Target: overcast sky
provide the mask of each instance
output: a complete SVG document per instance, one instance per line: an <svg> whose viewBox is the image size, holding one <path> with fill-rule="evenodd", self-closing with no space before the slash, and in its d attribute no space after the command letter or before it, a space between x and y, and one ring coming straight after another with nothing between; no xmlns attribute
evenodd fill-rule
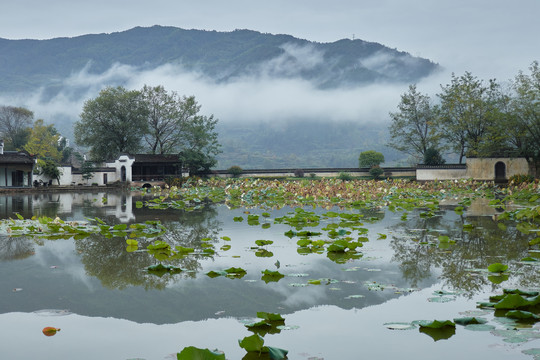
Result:
<svg viewBox="0 0 540 360"><path fill-rule="evenodd" d="M136 26L164 25L190 29L229 31L236 29L248 29L275 34L287 34L316 42L330 42L352 37L381 44L427 58L441 65L446 72L419 84L419 90L434 95L440 88L440 84L449 84L451 72L461 76L466 70L483 80L494 78L502 82L511 79L521 70L525 72L534 60L540 60L540 0L334 0L276 0L268 1L246 0L84 0L19 0L3 2L0 11L0 37L10 39L47 39L57 37L71 37L91 33L107 33L127 30ZM392 89L371 88L343 93L321 93L300 83L236 84L226 87L219 87L193 79L188 90L221 119L237 117L239 113L252 114L264 106L269 119L273 116L269 104L276 104L274 110L284 112L284 108L301 114L310 104L314 112L331 114L348 111L339 116L348 119L358 119L363 111L364 118L387 117L389 111L395 111L401 93L406 92L406 85ZM176 91L174 82L169 75L159 78L153 73L133 79L133 87L159 80ZM52 108L50 104L28 104L33 110ZM70 107L74 117L80 110L80 103ZM292 93L284 92L284 88L292 89ZM295 101L284 105L293 96Z"/></svg>
<svg viewBox="0 0 540 360"><path fill-rule="evenodd" d="M352 37L375 42L430 59L457 73L469 71L482 78L494 78L505 80L514 76L518 70L526 70L533 60L540 60L540 0L335 0L276 0L268 1L246 0L151 0L49 0L4 1L0 13L0 37L7 39L69 37L90 33L105 33L121 31L137 26L168 25L176 27L225 31L244 28L263 32L288 34L313 41L329 42Z"/></svg>

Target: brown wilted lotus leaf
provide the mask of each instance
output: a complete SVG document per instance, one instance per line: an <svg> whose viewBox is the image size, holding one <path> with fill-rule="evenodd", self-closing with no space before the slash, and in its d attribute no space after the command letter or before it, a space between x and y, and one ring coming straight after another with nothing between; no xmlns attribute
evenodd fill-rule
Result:
<svg viewBox="0 0 540 360"><path fill-rule="evenodd" d="M60 332L60 328L48 327L44 327L42 331L45 336L54 336L59 330Z"/></svg>

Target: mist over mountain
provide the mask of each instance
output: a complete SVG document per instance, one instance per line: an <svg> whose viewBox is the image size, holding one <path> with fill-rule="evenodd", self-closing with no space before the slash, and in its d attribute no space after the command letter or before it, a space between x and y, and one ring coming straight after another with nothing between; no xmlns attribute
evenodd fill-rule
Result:
<svg viewBox="0 0 540 360"><path fill-rule="evenodd" d="M372 42L344 39L330 43L312 42L287 35L266 34L249 30L222 32L184 29L173 27L154 26L149 28L138 27L122 32L43 40L9 40L0 38L0 105L25 106L70 137L85 100L95 97L103 87L120 85L138 90L145 84L154 86L161 85L182 95L194 95L203 107L202 112L214 114L220 121L218 129L224 152L219 157L219 169L238 164L245 168L278 167L314 167L357 166L358 152L371 149L384 152L391 161L403 156L385 148L385 125L381 114L387 114L392 104L397 105L398 93L405 85L417 82L437 72L440 66L431 61Z"/></svg>

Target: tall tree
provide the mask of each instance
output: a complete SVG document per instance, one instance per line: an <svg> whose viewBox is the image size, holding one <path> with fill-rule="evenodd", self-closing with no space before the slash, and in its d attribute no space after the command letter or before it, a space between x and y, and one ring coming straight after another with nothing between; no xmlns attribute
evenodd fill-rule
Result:
<svg viewBox="0 0 540 360"><path fill-rule="evenodd" d="M178 145L179 139L179 129L182 122L183 115L181 110L182 101L175 92L169 93L165 90L163 86L151 87L144 85L142 92L142 97L148 108L148 132L145 134L144 139L152 154L159 154L172 153Z"/></svg>
<svg viewBox="0 0 540 360"><path fill-rule="evenodd" d="M30 134L28 142L24 146L24 150L34 156L36 156L40 159L49 159L55 162L61 161L62 155L58 149L58 145L60 136L54 126L55 125L46 125L42 119L35 120L35 122Z"/></svg>
<svg viewBox="0 0 540 360"><path fill-rule="evenodd" d="M534 61L529 68L530 76L521 72L517 75L513 83L515 94L511 104L512 114L515 116L514 129L520 133L525 140L526 146L523 147L523 154L540 162L540 70L538 61Z"/></svg>
<svg viewBox="0 0 540 360"><path fill-rule="evenodd" d="M143 100L148 107L148 131L144 138L147 145L152 153L166 154L179 153L185 166L189 168L191 173L201 173L207 171L217 163L215 157L220 151L220 147L215 129L217 121L212 115L208 116L200 115L201 106L197 102L194 96L180 97L174 92L168 93L162 86L150 87L145 85L141 91Z"/></svg>
<svg viewBox="0 0 540 360"><path fill-rule="evenodd" d="M218 141L218 135L215 130L218 120L212 116L195 115L189 121L184 124L184 130L183 135L184 141L181 148L181 158L191 174L205 173L217 163L215 156L220 153L220 145ZM200 106L195 102L193 97L187 99L192 104L189 107L196 110L195 114L199 112Z"/></svg>
<svg viewBox="0 0 540 360"><path fill-rule="evenodd" d="M33 119L33 112L23 107L5 106L0 106L0 133L4 140L6 148L17 150L22 149L29 137Z"/></svg>
<svg viewBox="0 0 540 360"><path fill-rule="evenodd" d="M487 86L480 80L467 71L464 75L457 77L453 74L451 84L442 87L442 92L438 94L441 101L438 116L438 129L451 148L459 155L459 162L461 164L464 156L477 156L482 155L481 150L489 128L493 126L495 113L497 114L497 99L499 87L495 80L490 80Z"/></svg>
<svg viewBox="0 0 540 360"><path fill-rule="evenodd" d="M418 92L415 85L410 85L407 93L403 94L399 103L397 112L391 112L390 115L392 121L389 130L391 138L389 146L409 154L417 158L422 159L429 148L436 148L438 144L439 138L435 130L435 113L429 97Z"/></svg>
<svg viewBox="0 0 540 360"><path fill-rule="evenodd" d="M120 153L137 153L142 147L142 138L147 133L148 125L147 121L148 115L148 109L139 91L129 91L122 87L109 87L102 90L96 98L85 102L79 121L76 122L74 131L76 144L90 147L90 155L93 160L100 161L117 157Z"/></svg>

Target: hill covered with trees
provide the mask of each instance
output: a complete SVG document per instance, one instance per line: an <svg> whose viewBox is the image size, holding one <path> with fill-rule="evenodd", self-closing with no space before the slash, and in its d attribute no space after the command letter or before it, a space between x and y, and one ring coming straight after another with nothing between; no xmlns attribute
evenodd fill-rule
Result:
<svg viewBox="0 0 540 360"><path fill-rule="evenodd" d="M149 28L137 27L126 31L108 34L92 34L70 38L58 38L46 40L10 40L0 38L0 93L32 91L39 87L45 87L50 92L61 85L61 80L86 68L91 73L103 73L115 64L124 64L148 70L167 64L178 64L187 70L200 72L218 82L227 82L239 77L261 74L273 77L306 79L321 88L329 88L381 82L415 82L437 70L438 65L430 61L371 42L345 39L330 43L316 43L286 35L267 34L249 30L238 30L227 32L189 30L173 27L154 26Z"/></svg>

